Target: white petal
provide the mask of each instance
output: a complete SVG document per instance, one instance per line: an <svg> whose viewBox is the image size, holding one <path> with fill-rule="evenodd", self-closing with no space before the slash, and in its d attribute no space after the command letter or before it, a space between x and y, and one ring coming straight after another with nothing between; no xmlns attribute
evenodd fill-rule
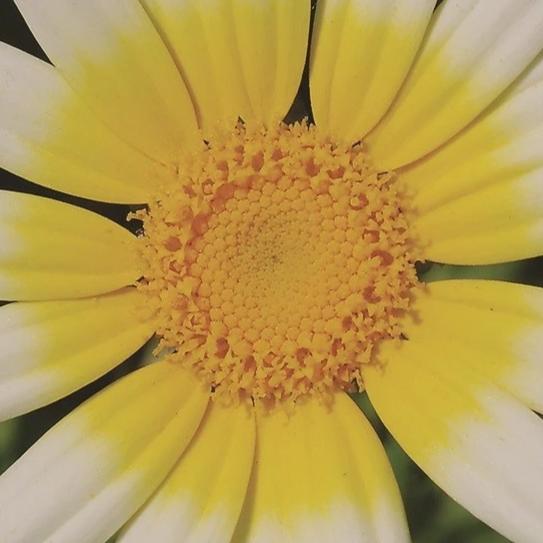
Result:
<svg viewBox="0 0 543 543"><path fill-rule="evenodd" d="M154 330L153 321L142 321L144 299L132 289L125 289L121 291L99 297L65 301L29 302L8 304L0 308L0 404L0 420L5 420L59 399L99 377L130 356L151 336Z"/></svg>
<svg viewBox="0 0 543 543"><path fill-rule="evenodd" d="M409 340L394 343L390 342L382 346L379 366L367 367L363 375L371 401L388 429L407 453L432 479L456 500L489 525L514 541L538 542L543 531L543 487L540 483L543 479L543 421L528 408L471 368L467 359L462 367L453 363L454 353L423 341Z"/></svg>
<svg viewBox="0 0 543 543"><path fill-rule="evenodd" d="M76 91L106 124L122 138L149 155L167 162L176 162L182 145L193 144L197 139L196 120L192 103L182 79L165 46L139 2L131 0L72 0L68 2L64 0L16 0L17 5L38 41L52 62Z"/></svg>
<svg viewBox="0 0 543 543"><path fill-rule="evenodd" d="M0 540L12 543L33 543L45 541L49 543L96 543L106 541L144 502L165 477L191 439L205 411L207 396L193 379L178 367L164 363L156 363L135 372L92 398L55 426L19 460L0 477Z"/></svg>
<svg viewBox="0 0 543 543"><path fill-rule="evenodd" d="M379 167L385 169L396 168L418 159L441 145L470 123L514 81L536 57L543 47L543 4L538 0L466 0L443 2L436 12L420 54L398 97L384 120L368 138L373 157Z"/></svg>
<svg viewBox="0 0 543 543"><path fill-rule="evenodd" d="M487 112L443 148L403 171L400 179L415 195L413 203L419 217L414 226L425 247L425 257L431 260L461 264L486 264L533 257L543 253L543 226L541 222L543 199L541 188L543 176L543 155L540 144L543 133L543 62L540 58Z"/></svg>
<svg viewBox="0 0 543 543"><path fill-rule="evenodd" d="M429 284L424 294L419 295L413 308L414 318L405 321L403 327L404 334L412 341L424 343L428 349L447 351L449 370L459 374L467 367L508 391L534 410L543 412L543 366L541 362L543 349L541 341L543 334L543 288L498 281L472 280L447 280Z"/></svg>
<svg viewBox="0 0 543 543"><path fill-rule="evenodd" d="M543 158L538 144L543 136L543 54L538 61L484 114L441 149L402 171L401 179L410 189L415 191L415 205L419 213L425 214L449 202L504 181L511 180L543 167Z"/></svg>
<svg viewBox="0 0 543 543"><path fill-rule="evenodd" d="M18 175L51 188L84 197L106 201L126 203L141 203L146 201L148 192L154 183L167 178L168 172L164 167L137 152L107 129L94 115L69 86L56 69L50 65L10 46L0 43L0 116L2 120L0 130L0 166Z"/></svg>
<svg viewBox="0 0 543 543"><path fill-rule="evenodd" d="M254 415L243 406L235 408L225 408L213 403L210 407L193 442L162 486L122 533L118 543L143 543L153 540L163 543L175 542L196 543L207 541L215 543L229 543L238 520L252 468L255 443Z"/></svg>
<svg viewBox="0 0 543 543"><path fill-rule="evenodd" d="M522 405L501 394L483 390L479 392L487 420L466 420L450 429L459 437L455 444L437 451L425 469L430 476L454 498L478 517L511 540L536 543L540 542L543 529L543 433L543 421Z"/></svg>

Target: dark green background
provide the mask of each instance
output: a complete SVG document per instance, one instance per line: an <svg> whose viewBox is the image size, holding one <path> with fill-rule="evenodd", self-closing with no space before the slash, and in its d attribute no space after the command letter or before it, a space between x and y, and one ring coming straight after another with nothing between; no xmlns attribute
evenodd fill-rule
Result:
<svg viewBox="0 0 543 543"><path fill-rule="evenodd" d="M380 423L364 395L357 395L356 400L369 417L384 442L402 491L413 539L417 543L496 543L506 541L480 522L449 498L424 475L403 452ZM137 367L141 353L137 353L128 360L99 380L66 398L51 405L10 421L0 424L0 471L4 471L13 462L38 438L59 419L85 399L107 384ZM500 279L542 285L543 259L532 259L505 265L474 268L453 266L425 265L420 270L421 279L432 280L454 277L472 277ZM123 224L128 210L127 206L103 204L64 195L38 186L0 169L0 188L33 193L51 197L91 209ZM0 0L0 40L13 45L45 60L46 56L32 36L13 4L12 0ZM309 116L307 81L306 76L289 116L289 120ZM39 99L38 91L35 99Z"/></svg>

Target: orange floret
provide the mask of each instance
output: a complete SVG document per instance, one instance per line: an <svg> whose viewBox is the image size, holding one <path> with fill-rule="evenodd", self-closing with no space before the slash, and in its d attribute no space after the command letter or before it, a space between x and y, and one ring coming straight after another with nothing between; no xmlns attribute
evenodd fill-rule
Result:
<svg viewBox="0 0 543 543"><path fill-rule="evenodd" d="M332 142L311 125L301 123L269 129L239 124L233 131L215 134L201 151L183 158L177 183L160 189L146 211L138 212L146 233L141 238L141 251L147 269L137 287L146 294L159 322L160 347L174 350L169 359L189 366L208 384L216 397L236 402L248 398L268 404L317 392L321 394L362 387L361 366L372 363L372 353L379 340L401 336L401 316L410 308L411 290L416 283L414 247L403 208L408 204L394 182L393 175L376 173L362 144L351 146Z"/></svg>

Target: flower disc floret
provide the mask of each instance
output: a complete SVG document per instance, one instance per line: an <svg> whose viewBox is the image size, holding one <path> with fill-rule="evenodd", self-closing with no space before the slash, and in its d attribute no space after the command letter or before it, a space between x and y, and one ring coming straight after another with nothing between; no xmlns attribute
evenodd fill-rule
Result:
<svg viewBox="0 0 543 543"><path fill-rule="evenodd" d="M137 286L148 295L150 307L157 315L161 349L171 349L170 360L190 366L217 396L236 402L248 398L270 404L314 393L324 394L363 386L361 366L372 363L372 353L380 340L401 336L401 318L410 305L411 289L416 283L413 249L404 208L405 198L399 191L391 173L376 173L362 144L351 146L333 142L306 123L268 128L239 124L233 131L217 132L199 151L182 158L177 183L162 187L145 211L138 212L145 228L140 244L145 267L144 276Z"/></svg>

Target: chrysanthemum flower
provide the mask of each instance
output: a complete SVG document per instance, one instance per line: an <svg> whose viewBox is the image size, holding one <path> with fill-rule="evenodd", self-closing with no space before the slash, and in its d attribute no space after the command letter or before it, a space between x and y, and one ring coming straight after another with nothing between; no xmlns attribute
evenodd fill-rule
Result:
<svg viewBox="0 0 543 543"><path fill-rule="evenodd" d="M0 48L0 166L39 184L88 199L137 205L126 219L141 222L138 235L92 212L50 199L2 190L0 197L0 299L15 301L0 308L0 416L5 419L51 403L103 375L156 334L158 359L95 395L50 430L0 478L0 542L103 542L121 528L121 542L402 542L409 538L399 492L381 444L348 393L365 390L390 433L437 484L481 519L514 541L541 541L543 526L543 422L534 411L543 412L542 320L543 292L534 287L488 281L444 281L424 286L417 277L414 263L426 260L469 265L504 262L543 254L543 2L539 0L446 0L436 9L433 0L319 0L310 39L310 0L16 0L18 6L53 66L3 44ZM307 55L313 122L281 123L298 89Z"/></svg>

